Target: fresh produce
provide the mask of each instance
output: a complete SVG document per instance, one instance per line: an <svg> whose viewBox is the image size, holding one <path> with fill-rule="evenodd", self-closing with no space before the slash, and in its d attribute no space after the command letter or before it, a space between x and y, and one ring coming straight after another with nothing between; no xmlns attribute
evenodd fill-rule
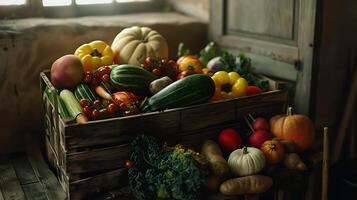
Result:
<svg viewBox="0 0 357 200"><path fill-rule="evenodd" d="M102 98L107 100L111 100L112 99L111 95L107 89L106 89L104 85L100 85L96 87L95 86L95 90L96 94Z"/></svg>
<svg viewBox="0 0 357 200"><path fill-rule="evenodd" d="M189 55L191 54L191 50L183 43L181 42L180 44L179 42L177 54L177 58L179 58L183 56Z"/></svg>
<svg viewBox="0 0 357 200"><path fill-rule="evenodd" d="M183 71L181 72L177 75L176 80L179 80L193 74L196 74L196 72L192 70L185 70L187 71Z"/></svg>
<svg viewBox="0 0 357 200"><path fill-rule="evenodd" d="M205 102L209 100L213 96L214 92L214 83L210 77L206 75L200 74L195 74L182 79L177 81L171 84L148 99L143 103L142 109L144 112L162 110L171 108L182 107L196 104Z"/></svg>
<svg viewBox="0 0 357 200"><path fill-rule="evenodd" d="M223 71L224 69L223 65L221 61L221 57L214 57L213 59L209 60L208 65L207 63L207 68L214 73L219 71Z"/></svg>
<svg viewBox="0 0 357 200"><path fill-rule="evenodd" d="M116 105L123 111L125 116L137 114L139 113L139 97L134 94L134 93L126 91L120 91L122 92L117 92L112 94L112 100L114 103Z"/></svg>
<svg viewBox="0 0 357 200"><path fill-rule="evenodd" d="M265 141L270 140L272 138L272 134L268 131L264 130L258 130L254 132L249 136L248 141L249 145L254 146L252 147L258 148L260 149L262 145Z"/></svg>
<svg viewBox="0 0 357 200"><path fill-rule="evenodd" d="M133 162L130 160L125 160L125 166L128 170L129 169L133 167Z"/></svg>
<svg viewBox="0 0 357 200"><path fill-rule="evenodd" d="M210 76L213 76L214 72L211 71L207 68L203 68L202 70L203 74Z"/></svg>
<svg viewBox="0 0 357 200"><path fill-rule="evenodd" d="M231 152L241 147L242 143L242 140L240 135L235 129L231 128L226 128L220 132L218 137L219 143L223 148L229 152Z"/></svg>
<svg viewBox="0 0 357 200"><path fill-rule="evenodd" d="M289 107L286 115L277 115L271 118L270 121L271 132L277 137L283 140L289 140L295 143L299 151L307 150L314 142L315 133L314 126L311 120L307 116L297 114L293 115L291 106Z"/></svg>
<svg viewBox="0 0 357 200"><path fill-rule="evenodd" d="M217 71L212 77L213 80L215 84L215 93L212 99L213 100L229 99L244 96L246 93L246 89L248 85L247 81L238 74L239 73L233 72L228 73L225 71Z"/></svg>
<svg viewBox="0 0 357 200"><path fill-rule="evenodd" d="M52 90L48 87L50 86L46 86L45 90L45 94L46 94L50 102L54 105L54 99L56 98L58 101L58 114L59 114L61 118L66 118L70 117L70 116L63 101L62 100L59 96L57 92L57 90Z"/></svg>
<svg viewBox="0 0 357 200"><path fill-rule="evenodd" d="M171 77L165 76L161 78L155 80L150 83L149 87L151 94L155 94L172 83L174 82L169 78Z"/></svg>
<svg viewBox="0 0 357 200"><path fill-rule="evenodd" d="M207 44L204 49L200 50L199 55L199 59L201 62L203 66L207 66L207 65L211 59L212 60L218 53L218 51L214 42L211 42Z"/></svg>
<svg viewBox="0 0 357 200"><path fill-rule="evenodd" d="M201 154L206 157L208 163L210 168L214 175L221 176L222 176L228 173L230 169L229 170L229 166L227 162L223 157L223 154L220 148L217 143L212 140L206 140L202 146L201 149Z"/></svg>
<svg viewBox="0 0 357 200"><path fill-rule="evenodd" d="M79 57L81 62L83 66L83 70L86 71L93 71L97 69L102 66L111 65L113 64L114 54L114 53L111 47L104 42L99 40L98 40L85 44L84 44L77 48L74 54L75 55Z"/></svg>
<svg viewBox="0 0 357 200"><path fill-rule="evenodd" d="M243 147L242 149L238 149L232 152L229 156L228 163L231 169L236 175L243 176L255 174L262 170L265 166L266 160L264 155L261 150L258 149L253 147Z"/></svg>
<svg viewBox="0 0 357 200"><path fill-rule="evenodd" d="M149 90L149 86L152 81L156 79L155 75L143 69L143 68L132 65L120 65L111 70L110 77L110 82L112 86L118 90L128 90L140 93L145 93Z"/></svg>
<svg viewBox="0 0 357 200"><path fill-rule="evenodd" d="M203 66L199 59L195 56L191 55L187 55L187 56L180 57L177 61L177 64L179 68L179 71L184 72L182 71L192 70L196 73L202 73L202 70Z"/></svg>
<svg viewBox="0 0 357 200"><path fill-rule="evenodd" d="M252 194L257 194L266 192L269 188L271 188L273 184L273 181L271 177L260 175L250 175L252 176L247 176L243 177L230 179L226 181L221 184L220 189L221 193L225 195L233 195Z"/></svg>
<svg viewBox="0 0 357 200"><path fill-rule="evenodd" d="M162 77L167 76L174 80L179 72L175 61L174 60L162 59L149 57L145 59L145 62L140 65L141 67L157 76L158 77Z"/></svg>
<svg viewBox="0 0 357 200"><path fill-rule="evenodd" d="M294 170L307 170L307 168L305 164L301 159L299 155L295 153L287 153L285 156L284 162L283 162L285 166L289 169Z"/></svg>
<svg viewBox="0 0 357 200"><path fill-rule="evenodd" d="M144 27L133 26L133 27L123 29L115 38L111 46L114 51L116 55L114 61L119 64L128 64L140 66L144 61L147 57L164 58L168 58L168 46L165 38L156 31L151 29L152 28Z"/></svg>
<svg viewBox="0 0 357 200"><path fill-rule="evenodd" d="M106 84L109 82L110 78L110 71L118 65L111 65L109 66L105 66L101 67L94 71L86 71L84 79L84 82L89 85L93 87L95 87L104 84L108 85Z"/></svg>
<svg viewBox="0 0 357 200"><path fill-rule="evenodd" d="M79 102L84 99L88 101L87 104L93 104L94 101L98 99L92 91L87 84L79 84L75 89L74 94L76 98ZM83 105L82 107L84 107Z"/></svg>
<svg viewBox="0 0 357 200"><path fill-rule="evenodd" d="M55 88L60 89L69 89L73 88L78 84L82 82L84 77L84 73L82 65L78 57L77 57L73 55L66 55L59 58L52 64L51 71L51 82Z"/></svg>
<svg viewBox="0 0 357 200"><path fill-rule="evenodd" d="M247 97L248 96L259 94L263 92L263 91L262 89L258 87L253 85L249 85L247 88L246 95L247 93Z"/></svg>
<svg viewBox="0 0 357 200"><path fill-rule="evenodd" d="M65 89L60 92L60 97L64 103L71 117L75 118L77 123L80 124L86 123L88 120L88 118L82 113L82 109L75 97L73 93L69 90Z"/></svg>
<svg viewBox="0 0 357 200"><path fill-rule="evenodd" d="M283 146L279 141L275 140L267 140L262 144L261 149L265 156L269 164L276 164L283 160L285 155L284 147Z"/></svg>
<svg viewBox="0 0 357 200"><path fill-rule="evenodd" d="M206 184L205 185L208 190L214 192L218 190L221 184L224 179L223 177L216 175L209 175L206 180Z"/></svg>
<svg viewBox="0 0 357 200"><path fill-rule="evenodd" d="M156 139L150 136L140 135L132 142L132 153L130 158L133 163L132 167L128 170L129 178L129 182L132 192L136 199L141 200L163 199L186 200L195 200L200 199L205 179L204 173L200 169L202 156L196 152L184 148L180 145L176 145L175 147L162 146Z"/></svg>
<svg viewBox="0 0 357 200"><path fill-rule="evenodd" d="M263 130L270 131L269 122L266 122L268 121L264 119L266 118L260 117L254 119L251 115L249 115L253 121L252 124L252 128L257 131L258 130Z"/></svg>
<svg viewBox="0 0 357 200"><path fill-rule="evenodd" d="M288 153L292 153L297 152L297 147L295 143L289 140L283 140L276 137L272 139L275 140L276 140L280 142L284 147L285 152Z"/></svg>

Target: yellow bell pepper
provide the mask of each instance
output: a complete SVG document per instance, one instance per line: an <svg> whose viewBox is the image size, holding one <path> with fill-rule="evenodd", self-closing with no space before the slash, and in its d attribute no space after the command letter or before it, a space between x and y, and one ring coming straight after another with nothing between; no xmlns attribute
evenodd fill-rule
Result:
<svg viewBox="0 0 357 200"><path fill-rule="evenodd" d="M83 66L84 71L92 71L98 69L99 67L113 64L114 54L114 53L110 46L105 43L105 42L97 40L90 43L81 45L79 48L77 48L74 54L75 55L79 57Z"/></svg>
<svg viewBox="0 0 357 200"><path fill-rule="evenodd" d="M236 72L232 72L228 73L225 71L218 71L211 77L213 80L215 84L215 93L211 100L215 100L228 99L240 97L246 95L246 91L248 86L248 82L237 73Z"/></svg>

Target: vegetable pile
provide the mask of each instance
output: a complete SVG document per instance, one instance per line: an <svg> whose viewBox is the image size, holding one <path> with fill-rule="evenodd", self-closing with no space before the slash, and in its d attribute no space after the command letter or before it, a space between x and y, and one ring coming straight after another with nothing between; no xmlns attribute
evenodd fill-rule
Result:
<svg viewBox="0 0 357 200"><path fill-rule="evenodd" d="M138 200L167 199L175 199L179 200L183 199L188 200L194 200L199 199L202 191L202 187L204 183L204 173L199 169L200 162L199 154L190 150L184 149L181 145L177 145L174 147L163 146L153 137L144 135L140 135L131 143L133 151L131 155L131 159L134 165L129 169L129 182L133 193Z"/></svg>
<svg viewBox="0 0 357 200"><path fill-rule="evenodd" d="M149 112L181 107L213 101L236 98L248 95L255 95L268 90L267 81L258 79L251 71L251 59L242 52L237 56L220 49L212 42L208 44L196 54L190 50L182 43L179 46L177 59L168 59L168 47L166 39L156 31L146 27L133 26L122 30L113 40L111 45L99 40L89 42L78 47L72 55L65 55L56 60L51 67L51 81L56 90L49 92L59 94L58 103L62 118L74 119L79 124L85 123L90 120L97 120L138 114L142 112ZM67 91L59 95L63 89Z"/></svg>

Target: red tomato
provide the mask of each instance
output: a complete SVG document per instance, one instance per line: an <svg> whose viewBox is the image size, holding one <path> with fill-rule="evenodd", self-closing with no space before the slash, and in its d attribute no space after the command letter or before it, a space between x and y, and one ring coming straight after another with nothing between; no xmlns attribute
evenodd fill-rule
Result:
<svg viewBox="0 0 357 200"><path fill-rule="evenodd" d="M130 160L126 160L125 163L125 167L128 169L132 168L133 164L134 163Z"/></svg>
<svg viewBox="0 0 357 200"><path fill-rule="evenodd" d="M226 150L230 152L241 147L242 145L242 140L240 135L235 129L231 128L227 128L223 130L222 130L219 135L219 144Z"/></svg>
<svg viewBox="0 0 357 200"><path fill-rule="evenodd" d="M115 113L116 111L116 105L114 103L110 103L107 108L108 112L111 113Z"/></svg>
<svg viewBox="0 0 357 200"><path fill-rule="evenodd" d="M92 119L99 119L101 114L97 109L94 109L92 112L92 117L91 115Z"/></svg>
<svg viewBox="0 0 357 200"><path fill-rule="evenodd" d="M87 117L91 117L92 113L93 110L88 106L85 106L83 110L83 111Z"/></svg>
<svg viewBox="0 0 357 200"><path fill-rule="evenodd" d="M108 74L104 74L102 77L102 79L104 82L108 82L110 80L110 76Z"/></svg>
<svg viewBox="0 0 357 200"><path fill-rule="evenodd" d="M262 144L266 141L271 139L272 138L272 134L268 131L264 130L260 130L256 131L249 136L248 141L251 146L255 147L260 149Z"/></svg>
<svg viewBox="0 0 357 200"><path fill-rule="evenodd" d="M88 99L81 99L79 103L82 108L86 107L88 105L89 101Z"/></svg>
<svg viewBox="0 0 357 200"><path fill-rule="evenodd" d="M99 100L95 100L93 103L93 104L95 107L99 107L101 105L101 101Z"/></svg>
<svg viewBox="0 0 357 200"><path fill-rule="evenodd" d="M246 92L246 93L249 97L249 95L254 95L259 94L263 92L259 87L255 86L248 86Z"/></svg>
<svg viewBox="0 0 357 200"><path fill-rule="evenodd" d="M152 73L156 75L157 76L159 76L161 74L161 70L158 68L154 68L152 71Z"/></svg>
<svg viewBox="0 0 357 200"><path fill-rule="evenodd" d="M196 73L192 70L188 70L186 71L181 72L177 75L176 79L178 80L193 74L194 74Z"/></svg>

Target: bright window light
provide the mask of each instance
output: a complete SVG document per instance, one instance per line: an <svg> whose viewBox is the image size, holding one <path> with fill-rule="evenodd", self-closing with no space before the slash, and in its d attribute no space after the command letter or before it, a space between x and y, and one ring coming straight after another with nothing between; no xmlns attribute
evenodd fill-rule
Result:
<svg viewBox="0 0 357 200"><path fill-rule="evenodd" d="M0 5L22 5L26 4L26 0L0 0Z"/></svg>
<svg viewBox="0 0 357 200"><path fill-rule="evenodd" d="M66 6L71 5L72 1L70 0L42 0L43 4L43 6Z"/></svg>
<svg viewBox="0 0 357 200"><path fill-rule="evenodd" d="M140 2L147 1L151 1L149 0L116 0L116 2L121 3L125 2L129 2L140 1Z"/></svg>
<svg viewBox="0 0 357 200"><path fill-rule="evenodd" d="M111 3L114 1L112 0L76 0L76 2L75 0L76 4L80 5L89 4L104 4Z"/></svg>

